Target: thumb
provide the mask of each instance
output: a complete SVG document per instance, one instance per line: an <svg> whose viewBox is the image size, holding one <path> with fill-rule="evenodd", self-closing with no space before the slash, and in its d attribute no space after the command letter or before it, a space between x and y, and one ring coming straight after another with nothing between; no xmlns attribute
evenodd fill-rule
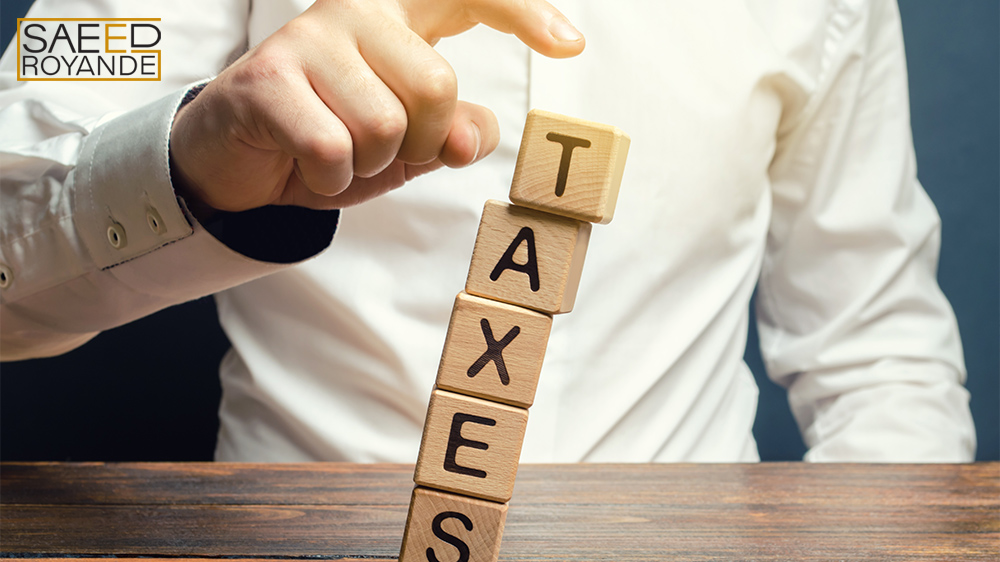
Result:
<svg viewBox="0 0 1000 562"><path fill-rule="evenodd" d="M513 34L528 46L543 55L555 58L564 58L578 55L585 47L585 38L560 11L544 0L404 0L402 3L411 28L432 45L440 38L459 34L481 23L499 31Z"/></svg>

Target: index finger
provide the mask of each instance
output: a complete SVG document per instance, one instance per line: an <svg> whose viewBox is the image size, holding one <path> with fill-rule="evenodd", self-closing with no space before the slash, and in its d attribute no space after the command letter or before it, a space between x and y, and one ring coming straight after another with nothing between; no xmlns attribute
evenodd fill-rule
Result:
<svg viewBox="0 0 1000 562"><path fill-rule="evenodd" d="M585 46L585 38L560 11L544 0L412 0L404 3L409 26L423 38L433 44L437 39L458 34L480 23L505 33L512 33L528 46L543 55L555 58L572 57L582 52Z"/></svg>

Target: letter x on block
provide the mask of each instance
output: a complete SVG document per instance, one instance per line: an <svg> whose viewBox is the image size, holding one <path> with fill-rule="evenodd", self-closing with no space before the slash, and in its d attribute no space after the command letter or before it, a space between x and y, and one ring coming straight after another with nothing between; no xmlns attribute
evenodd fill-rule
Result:
<svg viewBox="0 0 1000 562"><path fill-rule="evenodd" d="M528 414L527 410L434 389L430 400L413 481L418 485L499 502L507 502L512 495Z"/></svg>
<svg viewBox="0 0 1000 562"><path fill-rule="evenodd" d="M525 408L532 405L552 323L551 316L520 307L460 293L456 298L445 342L436 384L438 388Z"/></svg>

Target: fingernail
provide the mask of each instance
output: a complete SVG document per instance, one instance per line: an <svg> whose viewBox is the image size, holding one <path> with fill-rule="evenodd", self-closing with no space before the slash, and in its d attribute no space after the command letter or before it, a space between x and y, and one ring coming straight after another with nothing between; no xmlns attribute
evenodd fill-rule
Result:
<svg viewBox="0 0 1000 562"><path fill-rule="evenodd" d="M556 39L562 42L576 42L583 39L583 35L565 19L559 16L555 16L550 22L548 29L549 33Z"/></svg>
<svg viewBox="0 0 1000 562"><path fill-rule="evenodd" d="M482 137L481 130L475 122L470 121L475 139L475 156L470 164L475 162L479 159L482 148Z"/></svg>

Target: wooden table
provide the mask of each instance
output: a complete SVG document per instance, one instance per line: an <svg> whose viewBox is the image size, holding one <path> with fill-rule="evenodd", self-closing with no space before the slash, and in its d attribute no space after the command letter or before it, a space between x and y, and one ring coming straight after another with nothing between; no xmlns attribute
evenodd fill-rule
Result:
<svg viewBox="0 0 1000 562"><path fill-rule="evenodd" d="M672 560L1000 560L1000 462L965 465L810 465L799 462L749 465L522 465L501 550L501 560ZM393 560L398 554L411 487L412 465L298 464L101 464L6 463L0 466L0 549L6 557L102 557L281 558Z"/></svg>

